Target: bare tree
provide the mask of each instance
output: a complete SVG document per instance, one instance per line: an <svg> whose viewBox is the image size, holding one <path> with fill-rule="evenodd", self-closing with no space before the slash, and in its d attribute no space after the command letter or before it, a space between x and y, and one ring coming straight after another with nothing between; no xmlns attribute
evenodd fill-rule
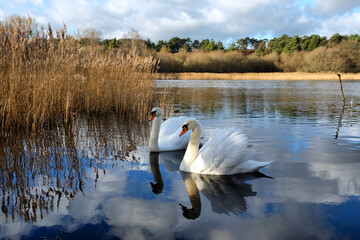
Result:
<svg viewBox="0 0 360 240"><path fill-rule="evenodd" d="M102 35L101 31L97 30L93 28L87 28L89 29L82 30L82 31L79 35L82 40L83 40L85 44L96 45L94 44L99 44L100 41L102 37Z"/></svg>
<svg viewBox="0 0 360 240"><path fill-rule="evenodd" d="M129 32L124 34L123 37L125 39L139 40L141 39L141 35L139 34L137 30L133 29Z"/></svg>

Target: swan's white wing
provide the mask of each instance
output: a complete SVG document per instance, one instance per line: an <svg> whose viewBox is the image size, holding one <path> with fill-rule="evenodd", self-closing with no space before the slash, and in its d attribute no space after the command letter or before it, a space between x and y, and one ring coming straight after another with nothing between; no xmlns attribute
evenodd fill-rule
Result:
<svg viewBox="0 0 360 240"><path fill-rule="evenodd" d="M186 132L183 136L179 137L180 132L181 134L183 123L189 118L185 116L180 116L182 117L173 117L168 119L161 124L159 135L159 140L158 140L160 151L169 151L185 149L186 148L190 138L191 133L190 132Z"/></svg>
<svg viewBox="0 0 360 240"><path fill-rule="evenodd" d="M233 174L241 172L247 172L254 171L253 163L259 163L254 161L245 164L249 160L249 156L247 152L247 145L248 143L246 135L242 134L240 129L232 128L227 129L217 129L213 130L211 137L200 150L194 162L191 167L193 172L204 174L225 175Z"/></svg>
<svg viewBox="0 0 360 240"><path fill-rule="evenodd" d="M169 135L173 134L176 131L180 129L179 135L180 134L182 125L187 119L189 118L185 116L181 116L179 117L173 117L166 120L161 124L159 135L159 138L165 138Z"/></svg>

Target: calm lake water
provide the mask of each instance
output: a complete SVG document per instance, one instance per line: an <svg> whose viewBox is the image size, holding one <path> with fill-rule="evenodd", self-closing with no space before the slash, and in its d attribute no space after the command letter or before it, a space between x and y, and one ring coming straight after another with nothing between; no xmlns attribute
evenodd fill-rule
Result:
<svg viewBox="0 0 360 240"><path fill-rule="evenodd" d="M11 135L2 138L0 152L0 184L1 190L0 239L360 239L360 82L347 81L343 83L347 106L343 109L338 81L157 81L159 98L163 91L171 92L166 101L171 102L176 115L190 115L201 121L206 135L214 128L235 127L241 128L248 138L250 150L255 152L255 160L274 162L257 173L222 177L206 176L179 172L179 165L183 155L181 151L150 154L147 145L150 128L150 123L139 124L122 121L115 116L102 119L81 118L72 129L58 129L40 133L35 136ZM354 104L350 108L350 99Z"/></svg>

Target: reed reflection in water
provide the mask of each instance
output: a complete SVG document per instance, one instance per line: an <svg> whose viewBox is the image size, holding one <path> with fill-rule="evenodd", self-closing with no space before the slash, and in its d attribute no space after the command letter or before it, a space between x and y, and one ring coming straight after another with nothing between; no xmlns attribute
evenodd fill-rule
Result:
<svg viewBox="0 0 360 240"><path fill-rule="evenodd" d="M105 176L107 167L114 167L124 161L140 161L134 153L138 145L143 145L147 137L147 124L143 125L122 121L113 116L105 119L90 119L82 118L70 129L58 128L51 131L42 131L35 135L25 136L21 134L13 134L1 137L0 162L1 211L6 223L10 217L13 222L17 216L27 222L35 222L43 218L47 214L62 206L70 209L72 200L77 195L83 193L83 188L89 174L94 175L95 188L100 175L100 170Z"/></svg>

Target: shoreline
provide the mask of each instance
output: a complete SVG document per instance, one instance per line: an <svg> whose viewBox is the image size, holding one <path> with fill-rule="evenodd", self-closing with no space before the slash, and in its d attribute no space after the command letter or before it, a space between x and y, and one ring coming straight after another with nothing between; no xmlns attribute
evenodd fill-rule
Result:
<svg viewBox="0 0 360 240"><path fill-rule="evenodd" d="M312 81L329 80L338 81L339 79L336 73L318 73L296 72L281 72L259 73L198 73L193 72L189 73L154 73L154 79L165 80L307 80ZM360 80L360 73L341 73L341 80Z"/></svg>

